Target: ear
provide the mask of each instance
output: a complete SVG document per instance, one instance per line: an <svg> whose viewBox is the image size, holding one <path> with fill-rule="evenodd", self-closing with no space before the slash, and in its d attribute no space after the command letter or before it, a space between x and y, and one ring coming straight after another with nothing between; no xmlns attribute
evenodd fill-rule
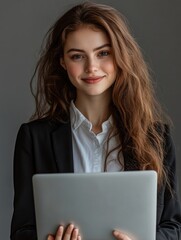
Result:
<svg viewBox="0 0 181 240"><path fill-rule="evenodd" d="M60 58L60 64L66 71L66 66L63 58Z"/></svg>

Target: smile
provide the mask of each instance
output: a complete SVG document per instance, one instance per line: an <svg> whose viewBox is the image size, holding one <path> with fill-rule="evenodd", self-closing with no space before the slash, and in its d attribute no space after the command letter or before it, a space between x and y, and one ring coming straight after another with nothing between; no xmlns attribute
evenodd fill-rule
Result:
<svg viewBox="0 0 181 240"><path fill-rule="evenodd" d="M105 76L94 76L96 77L92 77L82 78L83 81L89 84L93 84L97 83L102 80Z"/></svg>

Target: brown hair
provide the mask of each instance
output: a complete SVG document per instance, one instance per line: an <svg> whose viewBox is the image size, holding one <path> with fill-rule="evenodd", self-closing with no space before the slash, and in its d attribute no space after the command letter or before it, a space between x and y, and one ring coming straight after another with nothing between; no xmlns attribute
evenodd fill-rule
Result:
<svg viewBox="0 0 181 240"><path fill-rule="evenodd" d="M71 100L76 99L76 89L71 83L65 70L60 64L60 59L63 55L64 44L68 33L75 30L82 25L88 25L93 26L102 30L108 35L110 39L117 68L117 75L116 80L113 86L112 97L112 113L115 125L114 134L118 134L120 139L119 152L118 156L123 151L131 151L137 163L138 169L145 170L152 169L158 173L158 181L160 185L167 179L163 163L164 153L164 148L163 123L161 109L156 100L149 74L147 66L144 61L139 47L130 33L123 17L119 12L109 6L87 2L85 2L74 7L65 13L51 28L48 33L45 46L32 79L33 80L37 72L37 86L35 95L36 105L36 109L35 113L32 117L32 119L48 117L60 121L67 121L69 118L69 108ZM33 93L33 82L31 82L32 91Z"/></svg>

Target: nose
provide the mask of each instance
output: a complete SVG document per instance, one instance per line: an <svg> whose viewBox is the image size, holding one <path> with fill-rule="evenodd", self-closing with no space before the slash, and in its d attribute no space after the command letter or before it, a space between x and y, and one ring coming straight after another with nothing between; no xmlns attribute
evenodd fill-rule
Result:
<svg viewBox="0 0 181 240"><path fill-rule="evenodd" d="M88 73L93 73L98 71L99 66L98 65L98 61L94 58L87 58L87 60L85 66L85 72Z"/></svg>

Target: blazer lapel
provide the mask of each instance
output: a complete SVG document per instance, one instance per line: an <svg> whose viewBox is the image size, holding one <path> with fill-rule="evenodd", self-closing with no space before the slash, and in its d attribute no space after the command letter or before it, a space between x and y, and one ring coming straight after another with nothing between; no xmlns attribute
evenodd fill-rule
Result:
<svg viewBox="0 0 181 240"><path fill-rule="evenodd" d="M57 128L52 133L52 143L55 156L55 160L57 165L58 171L61 173L70 173L74 171L73 164L73 157L72 142L71 129L70 122L68 123L59 123Z"/></svg>
<svg viewBox="0 0 181 240"><path fill-rule="evenodd" d="M131 151L125 151L124 153L123 151L124 163L124 170L127 171L134 171L139 170L139 165L137 161L135 160L133 155Z"/></svg>

